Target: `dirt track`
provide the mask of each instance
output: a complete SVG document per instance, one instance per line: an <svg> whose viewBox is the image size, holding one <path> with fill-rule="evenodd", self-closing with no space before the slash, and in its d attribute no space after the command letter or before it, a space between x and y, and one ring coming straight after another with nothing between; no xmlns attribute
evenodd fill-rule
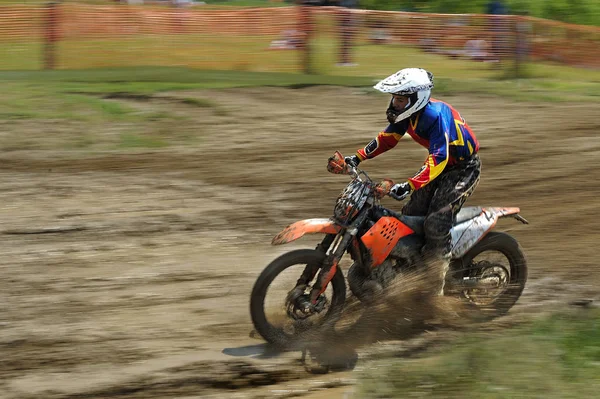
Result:
<svg viewBox="0 0 600 399"><path fill-rule="evenodd" d="M249 337L248 295L255 277L270 260L293 247L314 245L312 239L284 248L269 246L271 237L287 224L301 218L330 216L334 199L347 180L325 172L326 159L336 148L347 154L368 142L383 125L386 99L353 89L319 87L294 90L272 88L189 92L184 95L212 99L228 112L196 108L158 99L147 102L124 100L134 107L166 109L192 116L194 123L184 129L201 132L202 138L191 149L176 145L160 151L123 154L44 151L12 152L2 154L0 201L2 256L0 260L0 344L3 361L0 365L0 398L235 397L285 396L300 388L351 383L351 372L318 378L305 373L297 363L298 353L265 358L261 340ZM512 316L561 305L576 297L597 297L600 277L595 246L600 242L600 223L596 213L600 194L600 142L597 104L549 104L514 103L490 97L442 97L457 107L482 142L483 180L469 204L519 206L531 225L525 226L508 219L497 226L519 238L530 262L530 281ZM416 172L427 154L407 137L394 150L364 165L373 177L402 180ZM361 359L380 354L376 346L360 351ZM406 350L399 344L388 355ZM18 125L5 124L5 129L18 129ZM420 346L418 338L409 345Z"/></svg>

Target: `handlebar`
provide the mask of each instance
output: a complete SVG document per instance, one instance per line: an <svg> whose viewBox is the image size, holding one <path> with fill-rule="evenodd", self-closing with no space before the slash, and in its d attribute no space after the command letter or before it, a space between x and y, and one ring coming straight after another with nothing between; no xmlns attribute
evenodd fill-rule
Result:
<svg viewBox="0 0 600 399"><path fill-rule="evenodd" d="M347 164L342 154L338 150L329 159L327 168L329 172L337 174L348 174L354 179L362 183L373 183L373 181L365 171L355 166ZM395 184L391 179L384 179L373 187L375 191L375 197L380 199L389 194L391 187ZM360 177L364 175L364 180Z"/></svg>
<svg viewBox="0 0 600 399"><path fill-rule="evenodd" d="M357 167L355 167L348 165L348 169L349 173L348 174L355 179L359 180L359 181L363 182L363 181L360 176L363 175L366 179L366 181L372 183L373 181L365 171Z"/></svg>

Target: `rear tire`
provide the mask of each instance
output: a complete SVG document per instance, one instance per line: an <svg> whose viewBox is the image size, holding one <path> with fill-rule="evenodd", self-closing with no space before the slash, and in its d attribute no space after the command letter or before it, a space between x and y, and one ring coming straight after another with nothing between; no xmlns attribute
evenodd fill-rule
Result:
<svg viewBox="0 0 600 399"><path fill-rule="evenodd" d="M521 295L525 286L527 279L527 262L518 242L511 236L502 232L490 232L465 255L462 259L462 265L468 269L456 274L455 272L454 277L475 277L493 268L489 267L483 270L477 267L477 262L473 263L482 253L489 251L493 251L501 253L508 261L508 267L498 267L498 270L509 269L508 281L505 289L500 293L489 304L478 304L473 299L473 292L478 290L471 289L462 291L462 297L477 308L481 310L486 315L493 317L505 314L517 301Z"/></svg>
<svg viewBox="0 0 600 399"><path fill-rule="evenodd" d="M309 331L293 334L286 333L283 328L275 326L269 322L265 310L265 300L268 289L277 276L293 265L320 264L324 261L325 255L322 251L302 249L289 252L272 261L261 273L255 283L251 294L250 307L251 318L258 333L268 342L282 349L287 349L304 334ZM319 326L328 325L332 326L339 318L342 312L345 300L346 290L344 277L340 268L338 267L334 276L330 282L333 292L329 306ZM290 285L289 290L295 288Z"/></svg>

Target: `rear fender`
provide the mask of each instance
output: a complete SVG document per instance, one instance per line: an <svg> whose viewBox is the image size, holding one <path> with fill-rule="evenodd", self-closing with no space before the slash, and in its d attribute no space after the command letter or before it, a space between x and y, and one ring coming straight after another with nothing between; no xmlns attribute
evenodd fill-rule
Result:
<svg viewBox="0 0 600 399"><path fill-rule="evenodd" d="M341 231L342 227L337 224L331 219L319 218L307 219L299 221L287 226L273 238L272 245L279 245L291 242L296 240L307 234L314 234L318 233L329 234L337 234Z"/></svg>
<svg viewBox="0 0 600 399"><path fill-rule="evenodd" d="M453 258L460 258L465 254L490 231L494 228L499 218L511 216L525 224L529 222L519 215L520 208L516 207L508 207L504 208L496 207L482 209L481 214L471 219L454 226L451 230L452 240L452 254Z"/></svg>

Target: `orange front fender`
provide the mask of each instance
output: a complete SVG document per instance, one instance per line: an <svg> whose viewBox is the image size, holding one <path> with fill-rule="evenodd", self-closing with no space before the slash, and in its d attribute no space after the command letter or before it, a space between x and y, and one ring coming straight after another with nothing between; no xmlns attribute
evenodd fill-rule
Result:
<svg viewBox="0 0 600 399"><path fill-rule="evenodd" d="M287 243L298 239L307 234L323 233L326 234L337 234L343 228L330 219L320 218L318 219L308 219L299 221L292 224L283 229L280 233L275 236L272 241L272 245L278 245Z"/></svg>

